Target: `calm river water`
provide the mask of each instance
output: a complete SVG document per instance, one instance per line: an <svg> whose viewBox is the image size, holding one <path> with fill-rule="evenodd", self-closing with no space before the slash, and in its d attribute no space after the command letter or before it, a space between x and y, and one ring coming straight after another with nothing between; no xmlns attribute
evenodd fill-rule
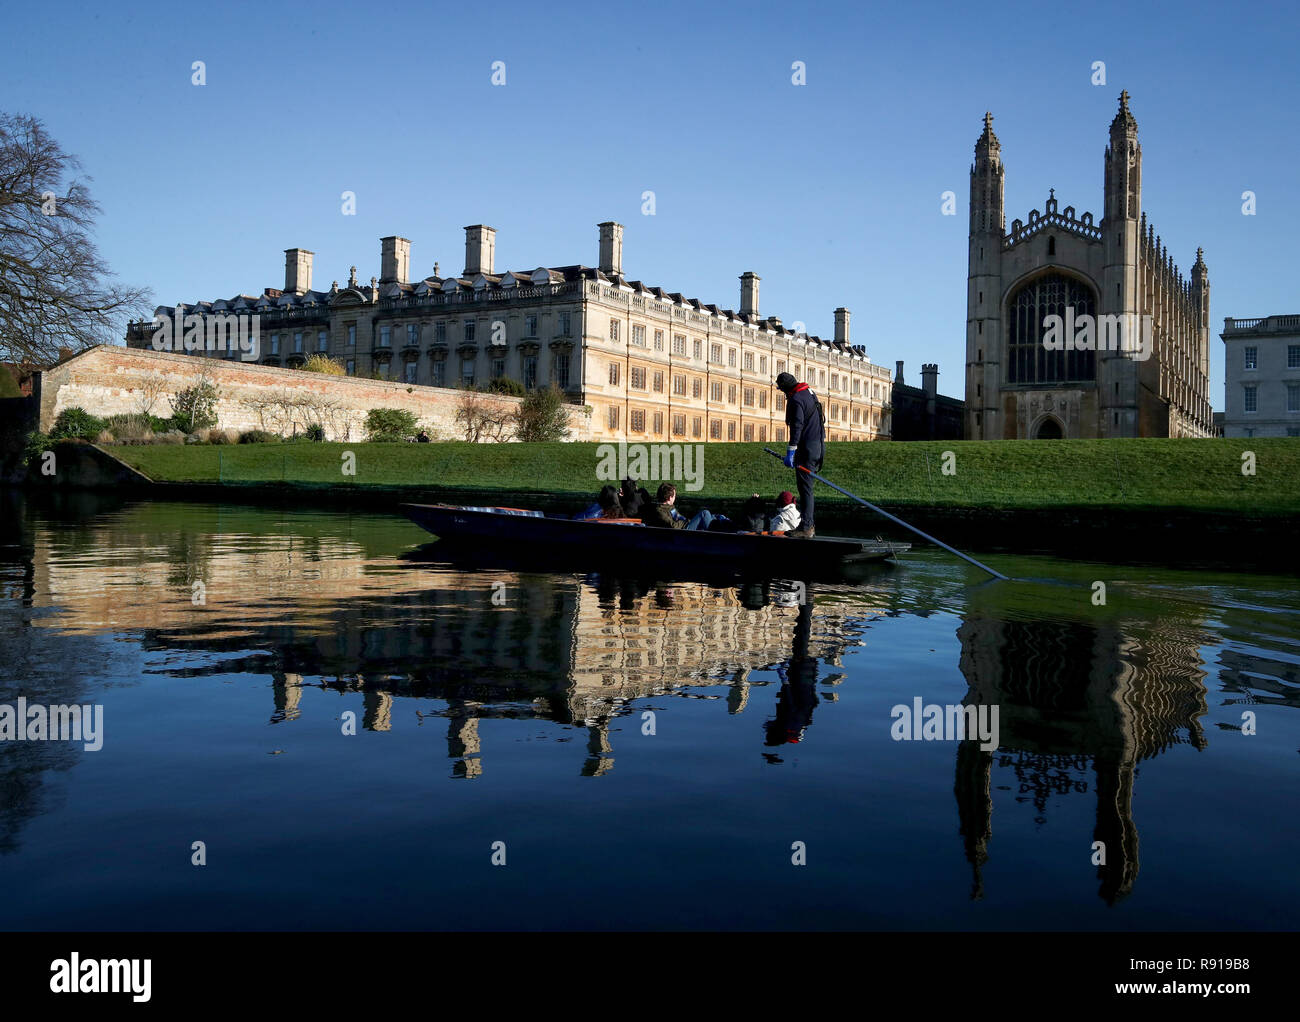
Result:
<svg viewBox="0 0 1300 1022"><path fill-rule="evenodd" d="M1210 929L1293 928L1299 916L1300 598L1293 578L990 556L993 565L1023 581L986 584L975 569L928 549L852 584L796 586L662 580L631 565L624 577L460 569L408 556L429 538L402 518L372 513L77 500L43 503L0 497L0 704L102 706L102 749L71 741L0 742L0 927L11 929L583 928ZM984 752L978 739L895 740L895 706L996 706L999 746Z"/></svg>

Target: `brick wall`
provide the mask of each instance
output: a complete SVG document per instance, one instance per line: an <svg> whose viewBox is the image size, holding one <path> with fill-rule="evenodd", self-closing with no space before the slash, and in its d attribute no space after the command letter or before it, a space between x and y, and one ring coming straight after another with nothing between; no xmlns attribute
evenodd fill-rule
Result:
<svg viewBox="0 0 1300 1022"><path fill-rule="evenodd" d="M439 439L464 439L464 428L454 420L463 392L403 383L334 376L143 349L100 345L81 353L40 374L40 430L49 431L61 410L78 406L97 416L140 413L152 385L161 388L149 412L162 418L173 414L169 397L201 380L204 370L220 392L216 410L220 426L234 430L265 429L288 435L312 421L322 422L329 440L365 439L364 419L369 410L378 407L408 409ZM570 440L585 440L591 437L590 420L580 407L569 406ZM504 412L517 408L519 400L508 396L482 395L482 399Z"/></svg>

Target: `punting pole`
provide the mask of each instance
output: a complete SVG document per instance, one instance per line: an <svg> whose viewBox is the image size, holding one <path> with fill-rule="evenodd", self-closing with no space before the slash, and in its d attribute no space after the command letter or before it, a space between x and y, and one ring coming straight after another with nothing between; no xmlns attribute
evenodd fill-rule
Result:
<svg viewBox="0 0 1300 1022"><path fill-rule="evenodd" d="M796 468L807 473L818 481L865 506L873 511L983 570L998 579L1007 580L1006 576L904 521L888 512L829 481L806 467L797 465ZM765 452L783 461L782 455L767 448L762 448Z"/></svg>

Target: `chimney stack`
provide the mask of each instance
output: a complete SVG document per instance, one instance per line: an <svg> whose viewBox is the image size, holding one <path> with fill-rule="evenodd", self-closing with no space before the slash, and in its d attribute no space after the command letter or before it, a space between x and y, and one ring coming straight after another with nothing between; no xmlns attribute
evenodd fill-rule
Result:
<svg viewBox="0 0 1300 1022"><path fill-rule="evenodd" d="M599 270L603 273L610 275L622 275L622 238L624 229L622 225L612 221L598 224L600 233L599 256Z"/></svg>
<svg viewBox="0 0 1300 1022"><path fill-rule="evenodd" d="M836 342L840 342L846 345L849 345L849 329L850 313L847 308L841 307L834 310L834 338Z"/></svg>
<svg viewBox="0 0 1300 1022"><path fill-rule="evenodd" d="M923 364L921 372L922 378L922 388L929 400L934 400L937 396L937 378L939 370L937 364Z"/></svg>
<svg viewBox="0 0 1300 1022"><path fill-rule="evenodd" d="M484 225L465 226L466 236L466 264L463 276L468 277L481 273L491 275L494 271L495 229Z"/></svg>
<svg viewBox="0 0 1300 1022"><path fill-rule="evenodd" d="M285 281L284 292L302 295L311 289L312 265L314 253L300 248L292 248L285 251L286 260L285 267Z"/></svg>
<svg viewBox="0 0 1300 1022"><path fill-rule="evenodd" d="M747 271L740 276L741 286L740 314L757 317L759 312L759 283L761 278L752 271Z"/></svg>
<svg viewBox="0 0 1300 1022"><path fill-rule="evenodd" d="M904 385L904 363L901 359L896 362L896 371L893 384L901 386Z"/></svg>
<svg viewBox="0 0 1300 1022"><path fill-rule="evenodd" d="M409 282L409 268L410 240L397 236L389 236L381 239L381 267L380 284L396 283L405 284Z"/></svg>

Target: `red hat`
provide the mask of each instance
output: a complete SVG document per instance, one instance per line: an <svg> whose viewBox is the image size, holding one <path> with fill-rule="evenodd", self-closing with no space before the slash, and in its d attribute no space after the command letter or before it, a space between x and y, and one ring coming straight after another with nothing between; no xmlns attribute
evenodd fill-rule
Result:
<svg viewBox="0 0 1300 1022"><path fill-rule="evenodd" d="M777 506L782 507L794 503L794 495L789 491L782 491L777 498Z"/></svg>

